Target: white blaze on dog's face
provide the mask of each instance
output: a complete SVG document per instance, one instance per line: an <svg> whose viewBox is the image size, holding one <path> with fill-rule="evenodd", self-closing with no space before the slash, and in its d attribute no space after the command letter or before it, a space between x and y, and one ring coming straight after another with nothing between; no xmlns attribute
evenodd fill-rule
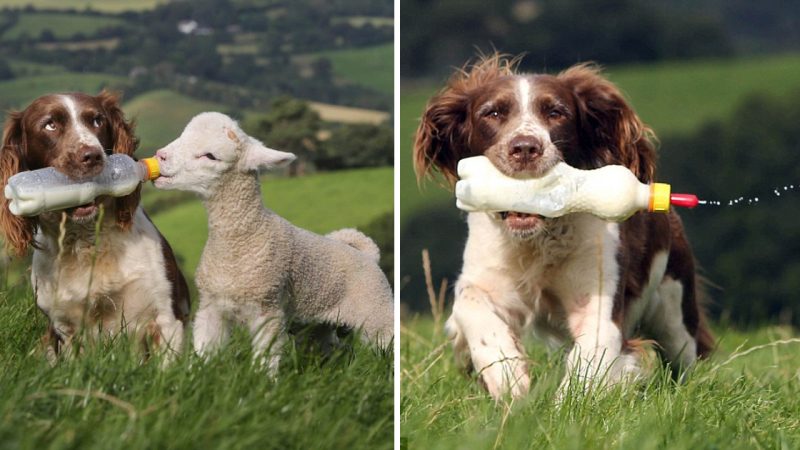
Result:
<svg viewBox="0 0 800 450"><path fill-rule="evenodd" d="M259 141L245 134L234 120L224 114L213 112L206 112L198 115L191 120L182 133L180 137L156 153L160 163L161 176L153 182L157 188L183 190L195 192L206 198L212 194L222 176L232 171L243 173L286 166L296 158L294 154L267 148Z"/></svg>

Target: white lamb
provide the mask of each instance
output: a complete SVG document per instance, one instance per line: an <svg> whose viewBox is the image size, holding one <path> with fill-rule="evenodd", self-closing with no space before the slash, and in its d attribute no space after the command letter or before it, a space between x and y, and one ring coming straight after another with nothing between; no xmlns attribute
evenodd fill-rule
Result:
<svg viewBox="0 0 800 450"><path fill-rule="evenodd" d="M295 226L263 206L257 170L283 166L294 160L296 155L267 148L259 141L246 135L234 120L220 113L208 112L199 114L190 121L179 138L157 152L161 168L161 177L154 182L157 188L193 191L203 198L208 214L209 235L196 274L200 300L194 327L194 348L201 356L212 352L225 342L234 323L244 324L251 333L254 353L274 374L279 362L279 349L285 338L287 321L292 318L308 322L320 322L358 328L366 339L385 348L393 338L393 296L386 278L378 266L378 248L370 238L353 229L345 229L321 236ZM271 345L277 350L266 354Z"/></svg>

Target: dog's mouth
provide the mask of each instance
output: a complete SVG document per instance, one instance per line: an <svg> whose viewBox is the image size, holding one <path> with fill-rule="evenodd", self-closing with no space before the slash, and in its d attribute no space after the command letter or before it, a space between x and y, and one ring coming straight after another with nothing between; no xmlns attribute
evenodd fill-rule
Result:
<svg viewBox="0 0 800 450"><path fill-rule="evenodd" d="M96 215L98 211L98 203L96 199L94 202L89 203L75 207L66 209L66 213L75 221L84 221L92 219Z"/></svg>
<svg viewBox="0 0 800 450"><path fill-rule="evenodd" d="M500 217L508 228L512 231L529 231L534 229L544 223L545 217L540 215L523 213L511 211L504 211L498 213Z"/></svg>

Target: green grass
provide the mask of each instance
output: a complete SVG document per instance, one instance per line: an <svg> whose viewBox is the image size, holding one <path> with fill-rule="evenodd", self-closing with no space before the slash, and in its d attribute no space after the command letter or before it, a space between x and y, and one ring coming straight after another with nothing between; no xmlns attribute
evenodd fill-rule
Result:
<svg viewBox="0 0 800 450"><path fill-rule="evenodd" d="M265 177L262 181L262 194L265 205L298 226L323 234L343 227L361 227L393 208L393 169L386 167L322 173L296 178L279 178ZM207 236L207 223L205 209L199 200L194 199L151 216L154 222L170 243L182 261L181 267L185 275L193 276ZM148 198L154 194L167 196L172 193L149 189L143 194L146 202L156 200Z"/></svg>
<svg viewBox="0 0 800 450"><path fill-rule="evenodd" d="M137 124L136 132L141 141L137 156L149 156L156 150L178 137L190 119L200 112L209 111L224 111L228 108L221 104L194 99L170 90L157 90L145 93L127 101L123 108L127 118L136 118Z"/></svg>
<svg viewBox="0 0 800 450"><path fill-rule="evenodd" d="M12 70L17 78L25 76L26 77L36 75L45 75L61 73L65 73L66 69L61 66L50 64L44 64L22 60L10 59L8 62Z"/></svg>
<svg viewBox="0 0 800 450"><path fill-rule="evenodd" d="M393 44L389 43L370 47L323 52L302 56L311 58L320 57L328 58L332 62L334 74L339 77L360 85L391 95L394 87L393 82Z"/></svg>
<svg viewBox="0 0 800 450"><path fill-rule="evenodd" d="M166 3L167 0L59 0L36 0L35 2L31 0L0 0L0 8L22 8L31 5L39 9L64 10L72 9L79 10L83 10L89 7L96 11L111 13L117 13L125 11L141 11L154 9L157 4Z"/></svg>
<svg viewBox="0 0 800 450"><path fill-rule="evenodd" d="M37 38L46 30L50 30L57 39L68 39L79 33L88 36L101 29L120 25L124 23L121 19L110 17L90 16L62 13L21 13L16 24L2 35L2 39L7 40L16 39L24 35L33 38Z"/></svg>
<svg viewBox="0 0 800 450"><path fill-rule="evenodd" d="M757 92L775 95L780 95L800 89L800 55L787 55L735 60L703 60L675 63L665 63L642 66L607 67L606 73L626 94L643 120L654 128L657 135L663 136L673 133L688 132L708 120L726 118L743 98ZM411 163L411 150L413 135L426 102L443 85L437 84L426 86L403 86L401 100L400 152L401 186L401 219L404 223L419 206L438 201L446 201L449 194L432 183L426 183L427 189L421 194L417 188Z"/></svg>
<svg viewBox="0 0 800 450"><path fill-rule="evenodd" d="M543 448L574 449L612 448L641 450L666 448L673 449L717 448L722 449L775 448L798 448L800 444L800 386L797 382L800 342L789 328L767 327L748 332L719 328L720 347L710 360L699 363L682 384L674 384L665 370L656 364L654 376L629 389L615 388L603 393L568 396L561 408L554 404L554 395L563 374L562 356L557 353L549 354L539 345L528 345L532 386L530 394L512 404L504 401L497 406L470 376L464 376L454 362L451 348L431 319L418 317L405 322L401 336L401 440L411 448L440 449L524 449ZM755 347L782 339L795 339L789 343Z"/></svg>
<svg viewBox="0 0 800 450"><path fill-rule="evenodd" d="M43 314L37 309L27 286L0 293L0 449L108 449L112 448L227 449L343 448L364 449L390 449L393 441L393 377L391 353L378 352L351 339L327 360L294 341L284 350L278 377L274 380L252 363L249 342L240 331L217 357L203 361L187 349L172 365L161 371L158 358L144 361L125 336L107 339L88 347L82 355L61 361L52 368L45 360L38 342L46 327Z"/></svg>

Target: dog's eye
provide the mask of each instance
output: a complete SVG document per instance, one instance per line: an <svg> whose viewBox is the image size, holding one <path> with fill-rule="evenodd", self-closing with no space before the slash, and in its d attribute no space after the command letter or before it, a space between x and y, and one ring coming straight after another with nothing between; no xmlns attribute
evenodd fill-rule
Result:
<svg viewBox="0 0 800 450"><path fill-rule="evenodd" d="M208 159L213 161L217 161L218 159L211 153L207 153L202 156Z"/></svg>
<svg viewBox="0 0 800 450"><path fill-rule="evenodd" d="M485 113L484 116L486 118L497 119L501 117L501 115L500 111L493 109Z"/></svg>
<svg viewBox="0 0 800 450"><path fill-rule="evenodd" d="M560 119L564 117L565 117L565 113L562 111L558 109L551 109L547 114L548 119Z"/></svg>
<svg viewBox="0 0 800 450"><path fill-rule="evenodd" d="M95 128L99 128L103 123L103 118L100 116L93 118L92 124Z"/></svg>
<svg viewBox="0 0 800 450"><path fill-rule="evenodd" d="M56 129L56 123L52 120L50 120L46 122L44 128L48 131L55 131Z"/></svg>

